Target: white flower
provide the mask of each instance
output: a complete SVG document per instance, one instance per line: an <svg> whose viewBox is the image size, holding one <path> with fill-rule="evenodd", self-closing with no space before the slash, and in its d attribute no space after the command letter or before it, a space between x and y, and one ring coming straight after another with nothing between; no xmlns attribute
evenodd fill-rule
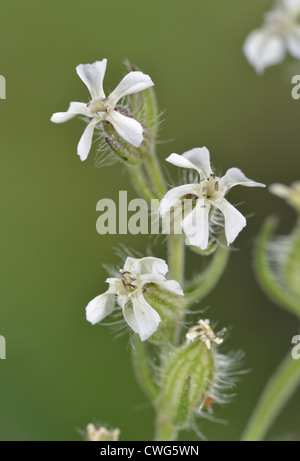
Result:
<svg viewBox="0 0 300 461"><path fill-rule="evenodd" d="M89 441L118 441L119 439L120 434L120 430L117 428L110 431L106 427L102 426L96 428L94 424L91 423L87 425L86 432L86 440Z"/></svg>
<svg viewBox="0 0 300 461"><path fill-rule="evenodd" d="M269 188L270 192L277 196L286 200L296 211L300 212L300 181L296 181L290 186L288 186L278 183L271 184Z"/></svg>
<svg viewBox="0 0 300 461"><path fill-rule="evenodd" d="M107 60L103 59L92 64L81 64L76 67L77 73L89 90L92 100L86 104L79 102L71 102L67 112L60 112L52 114L51 121L55 123L62 123L70 120L78 115L83 115L89 118L89 122L78 144L78 154L82 160L86 160L90 150L94 131L97 124L104 121L110 122L121 137L126 141L135 147L139 147L143 140L143 129L141 124L132 117L126 116L119 112L116 106L117 102L125 96L145 90L153 85L151 78L143 73L138 71L134 71L127 74L111 94L106 98L103 88L103 81L106 69Z"/></svg>
<svg viewBox="0 0 300 461"><path fill-rule="evenodd" d="M244 44L244 52L249 62L255 69L257 73L262 73L268 67L280 63L285 58L286 50L296 59L300 59L300 0L282 0L278 2L278 6L265 15L264 25L260 28L253 31L247 38Z"/></svg>
<svg viewBox="0 0 300 461"><path fill-rule="evenodd" d="M124 268L120 270L121 278L109 278L105 281L109 284L109 289L104 293L92 300L86 308L86 317L89 322L95 325L113 312L115 304L115 298L117 298L117 302L122 309L125 320L135 333L138 333L142 341L148 339L157 329L161 319L159 315L149 304L145 299L144 295L147 291L147 284L154 283L161 288L178 295L183 296L184 294L179 284L174 280L166 280L165 276L168 271L168 267L165 261L161 259L153 257L147 257L140 259L128 257L125 262Z"/></svg>
<svg viewBox="0 0 300 461"><path fill-rule="evenodd" d="M191 245L197 246L203 250L207 248L209 240L209 218L212 207L217 208L223 214L225 223L225 235L229 246L234 241L239 233L246 225L246 219L240 212L227 201L224 197L228 190L237 185L241 185L251 187L265 187L265 185L248 179L238 168L230 168L223 177L219 178L213 173L211 168L209 152L207 148L195 148L181 155L173 153L165 160L176 166L195 170L199 173L200 179L198 183L188 184L173 188L163 198L160 205L160 214L163 215L178 207L182 207L182 200L188 199L192 199L195 205L192 211L182 220L181 225Z"/></svg>
<svg viewBox="0 0 300 461"><path fill-rule="evenodd" d="M220 337L225 333L226 329L223 330L216 335L210 325L210 320L206 319L206 320L199 319L198 324L189 329L186 335L186 344L189 344L199 339L204 342L208 350L212 349L211 348L211 343L214 343L218 345L222 344L224 340Z"/></svg>

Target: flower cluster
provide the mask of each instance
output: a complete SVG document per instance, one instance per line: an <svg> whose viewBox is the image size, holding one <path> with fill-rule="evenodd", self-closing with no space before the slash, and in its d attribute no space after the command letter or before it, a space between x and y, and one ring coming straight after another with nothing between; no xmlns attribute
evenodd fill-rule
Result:
<svg viewBox="0 0 300 461"><path fill-rule="evenodd" d="M232 358L218 354L216 346L222 344L223 330L216 334L211 327L209 320L199 320L195 326L187 328L187 315L193 315L192 304L201 300L215 285L225 268L227 257L226 245L219 244L226 238L227 246L233 243L246 224L246 219L225 197L232 187L239 185L250 187L265 187L265 185L247 178L239 168L230 168L224 176L218 177L211 167L209 150L205 147L192 149L180 155L173 153L166 158L167 163L192 171L193 177L181 185L168 190L155 153L156 127L158 123L158 111L151 77L128 65L130 71L107 98L103 91L103 80L108 60L104 59L91 64L78 65L76 69L79 76L89 89L91 99L88 103L72 102L67 111L53 114L51 120L55 123L63 123L79 115L84 116L87 126L78 144L78 155L84 161L90 152L94 130L98 129L110 149L125 163L135 181L135 185L143 197L149 201L162 197L159 207L159 213L163 221L166 216L185 233L186 239L174 232L168 236L168 260L170 268L164 259L151 256L136 258L126 254L123 267L106 280L109 288L86 305L86 319L93 325L100 323L116 311L121 312L127 324L134 333L132 340L132 352L138 378L153 401L157 411L157 440L175 440L179 431L193 427L193 417L204 405L227 400L220 397L231 378ZM184 271L185 257L185 244L192 245L194 250L202 255L216 251L217 258L213 257L205 271L198 274L194 281L188 282ZM119 430L109 431L105 428L88 424L86 440L109 441L118 440ZM127 97L128 106L122 99ZM147 339L150 345L143 345Z"/></svg>

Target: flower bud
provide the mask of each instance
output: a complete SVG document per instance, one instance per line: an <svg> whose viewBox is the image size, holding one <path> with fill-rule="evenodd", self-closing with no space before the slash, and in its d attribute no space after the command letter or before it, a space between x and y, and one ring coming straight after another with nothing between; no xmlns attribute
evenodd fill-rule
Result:
<svg viewBox="0 0 300 461"><path fill-rule="evenodd" d="M211 343L221 343L222 340L219 335L215 335L213 331L209 325L209 321L205 321L201 320L197 326L191 328L186 336L187 338L186 343L177 349L169 353L166 357L165 365L162 371L161 386L162 391L157 402L157 407L159 414L160 426L173 427L176 433L180 430L190 428L194 413L198 411L203 405L207 397L213 396L213 386L216 379L218 368L218 355Z"/></svg>

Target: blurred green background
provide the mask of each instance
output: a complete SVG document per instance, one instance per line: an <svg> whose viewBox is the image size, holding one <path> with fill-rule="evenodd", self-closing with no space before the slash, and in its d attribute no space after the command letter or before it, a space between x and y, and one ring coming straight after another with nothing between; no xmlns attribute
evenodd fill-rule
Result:
<svg viewBox="0 0 300 461"><path fill-rule="evenodd" d="M77 64L108 58L105 89L113 89L125 73L124 59L128 58L152 77L165 120L161 128L159 152L161 162L172 152L181 153L193 147L205 145L210 149L214 165L221 172L232 166L240 167L249 177L267 184L277 181L288 184L299 177L299 128L300 102L291 98L291 76L300 72L300 63L290 60L258 77L242 55L242 44L248 33L261 24L263 14L271 3L263 0L244 2L237 0L112 0L62 1L13 0L2 5L0 22L1 52L0 72L7 80L7 100L0 100L1 152L1 289L0 332L7 340L7 359L0 361L0 440L81 440L80 431L90 420L121 428L121 440L150 440L153 435L153 413L132 372L128 334L115 340L108 328L88 324L85 319L85 305L94 297L106 289L104 263L116 263L118 259L113 249L119 242L145 253L148 242L148 236L101 236L96 233L96 202L105 196L117 200L119 190L129 190L129 198L136 197L120 164L100 169L95 167L95 147L86 162L82 163L75 152L84 127L80 119L59 126L49 122L52 112L66 110L71 100L87 101L89 93L74 71ZM230 195L231 203L246 201L239 207L243 213L251 215L247 227L236 241L230 264L217 289L203 301L201 307L209 309L205 315L230 328L230 337L223 349L246 350L244 368L251 369L238 385L236 399L228 406L215 409L215 415L228 421L227 426L199 420L199 429L211 440L234 440L238 439L266 381L291 347L291 337L298 333L298 324L294 317L274 306L266 297L256 282L252 269L252 255L255 238L266 216L272 213L279 215L281 232L289 232L295 220L294 212L266 190L237 188ZM270 432L268 438L285 435L296 438L300 436L300 395L298 391ZM181 440L198 440L194 433L184 433ZM162 256L164 251L158 246L155 255ZM194 260L194 271L201 262Z"/></svg>

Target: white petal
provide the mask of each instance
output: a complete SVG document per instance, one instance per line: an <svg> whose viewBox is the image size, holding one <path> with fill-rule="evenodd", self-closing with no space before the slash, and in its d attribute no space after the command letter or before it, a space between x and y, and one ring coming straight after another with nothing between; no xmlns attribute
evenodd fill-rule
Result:
<svg viewBox="0 0 300 461"><path fill-rule="evenodd" d="M227 190L237 185L241 185L249 187L266 187L264 184L256 182L246 177L240 169L236 168L230 168L226 173L220 180L220 186L224 186L226 190Z"/></svg>
<svg viewBox="0 0 300 461"><path fill-rule="evenodd" d="M246 220L244 216L233 206L224 198L220 198L219 200L214 202L214 205L222 212L224 216L225 226L225 234L227 241L228 246L235 240L237 236L240 232L246 225Z"/></svg>
<svg viewBox="0 0 300 461"><path fill-rule="evenodd" d="M111 293L118 294L122 288L123 286L121 278L107 278L105 282L109 284L109 290Z"/></svg>
<svg viewBox="0 0 300 461"><path fill-rule="evenodd" d="M175 205L177 201L178 201L185 196L189 194L191 194L195 195L199 194L199 184L186 184L188 185L184 185L173 188L167 192L163 198L160 203L159 210L160 214L163 215L168 212L170 211L171 207ZM179 201L178 204L179 206Z"/></svg>
<svg viewBox="0 0 300 461"><path fill-rule="evenodd" d="M128 271L133 273L137 275L152 274L156 274L164 276L168 273L168 266L166 262L162 259L153 257L146 257L139 259L128 257L127 258L124 265L124 271Z"/></svg>
<svg viewBox="0 0 300 461"><path fill-rule="evenodd" d="M177 281L173 280L167 280L165 281L157 284L161 289L169 291L177 295L184 296L184 293L180 285Z"/></svg>
<svg viewBox="0 0 300 461"><path fill-rule="evenodd" d="M275 183L269 186L269 188L270 192L279 197L284 199L289 198L289 197L291 193L291 188L285 185L279 183Z"/></svg>
<svg viewBox="0 0 300 461"><path fill-rule="evenodd" d="M129 297L128 295L123 295L119 294L117 297L117 302L120 307L124 310L125 307L130 298Z"/></svg>
<svg viewBox="0 0 300 461"><path fill-rule="evenodd" d="M77 73L81 79L89 89L92 99L99 98L104 98L105 96L103 89L103 81L106 69L107 59L103 59L102 61L97 61L92 64L81 64L76 67Z"/></svg>
<svg viewBox="0 0 300 461"><path fill-rule="evenodd" d="M54 113L51 118L51 121L55 123L63 123L68 121L78 115L82 115L89 116L89 112L86 104L85 103L77 102L71 102L67 111L68 112L62 112Z"/></svg>
<svg viewBox="0 0 300 461"><path fill-rule="evenodd" d="M145 274L139 275L139 280L142 284L144 286L145 284L152 283L158 284L164 282L165 280L165 276L159 274L155 274L151 273L152 274Z"/></svg>
<svg viewBox="0 0 300 461"><path fill-rule="evenodd" d="M289 52L294 58L299 59L300 59L300 27L295 27L291 32L286 38L286 42L287 48Z"/></svg>
<svg viewBox="0 0 300 461"><path fill-rule="evenodd" d="M98 122L99 121L91 121L87 126L78 144L77 152L80 157L80 158L83 162L88 156L91 147L93 135L95 127Z"/></svg>
<svg viewBox="0 0 300 461"><path fill-rule="evenodd" d="M86 318L90 323L95 324L99 322L112 313L114 306L114 295L108 291L107 292L94 298L86 307Z"/></svg>
<svg viewBox="0 0 300 461"><path fill-rule="evenodd" d="M134 71L127 74L121 81L114 91L110 94L108 98L110 103L114 106L122 97L135 93L142 91L148 88L153 86L154 84L149 76L139 71Z"/></svg>
<svg viewBox="0 0 300 461"><path fill-rule="evenodd" d="M167 156L166 161L174 165L182 168L186 168L193 169L197 171L198 171L194 164L182 155L176 154L177 153L173 153L168 157Z"/></svg>
<svg viewBox="0 0 300 461"><path fill-rule="evenodd" d="M300 8L300 0L283 0L284 6L291 14L296 14Z"/></svg>
<svg viewBox="0 0 300 461"><path fill-rule="evenodd" d="M147 302L144 298L142 294L138 294L132 298L133 310L136 322L138 329L138 333L142 341L144 341L147 339L156 331L161 320L159 315Z"/></svg>
<svg viewBox="0 0 300 461"><path fill-rule="evenodd" d="M195 148L191 150L184 153L183 157L189 160L194 166L197 170L201 176L209 177L212 172L211 166L210 163L210 157L209 150L205 147L201 147L203 148Z"/></svg>
<svg viewBox="0 0 300 461"><path fill-rule="evenodd" d="M250 64L253 65L257 73L263 73L265 68L279 63L285 58L285 45L283 40L278 36L272 34L268 31L262 28L254 31L248 36L244 44L244 53Z"/></svg>
<svg viewBox="0 0 300 461"><path fill-rule="evenodd" d="M123 310L123 315L125 319L125 320L129 326L135 333L139 333L139 328L136 321L135 315L133 311L133 307L130 303L129 305L124 305Z"/></svg>
<svg viewBox="0 0 300 461"><path fill-rule="evenodd" d="M139 147L143 140L143 128L141 124L133 118L125 116L114 110L113 110L106 116L106 120L110 122L121 137L126 141L135 147Z"/></svg>
<svg viewBox="0 0 300 461"><path fill-rule="evenodd" d="M185 233L189 240L189 243L202 249L206 249L208 245L209 237L209 217L210 205L206 201L202 200L198 200L197 204L193 211L182 221L182 227Z"/></svg>

